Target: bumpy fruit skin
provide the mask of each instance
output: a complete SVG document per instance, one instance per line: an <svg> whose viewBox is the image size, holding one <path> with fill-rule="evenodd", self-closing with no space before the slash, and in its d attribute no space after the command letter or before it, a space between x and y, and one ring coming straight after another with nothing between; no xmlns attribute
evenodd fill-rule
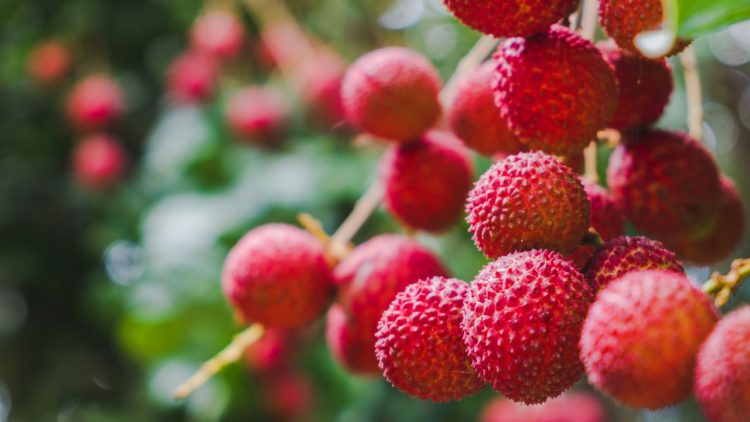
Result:
<svg viewBox="0 0 750 422"><path fill-rule="evenodd" d="M229 60L235 58L240 53L245 42L245 32L243 27L239 20L232 14L223 10L212 10L198 17L194 23L191 30L191 38L192 46L196 49L204 52L220 60Z"/></svg>
<svg viewBox="0 0 750 422"><path fill-rule="evenodd" d="M592 385L624 404L633 407L656 409L673 405L687 398L691 391L694 365L699 347L716 323L717 313L709 299L684 274L660 270L631 272L605 286L599 293L586 318L581 337L581 355L589 381Z"/></svg>
<svg viewBox="0 0 750 422"><path fill-rule="evenodd" d="M457 88L455 99L447 111L448 120L452 130L467 146L484 155L489 156L498 153L513 154L522 150L522 146L510 130L504 120L500 117L499 112L494 100L493 84L495 65L491 62L486 62L465 77L460 83Z"/></svg>
<svg viewBox="0 0 750 422"><path fill-rule="evenodd" d="M476 277L465 300L463 322L463 337L474 368L479 376L511 400L531 404L541 403L560 394L580 379L582 372L578 346L581 327L594 293L573 264L554 251L532 250L506 255L485 266Z"/></svg>
<svg viewBox="0 0 750 422"><path fill-rule="evenodd" d="M553 0L549 1L531 0L508 0L504 1L486 0L444 0L445 5L459 21L480 32L498 37L515 37L528 36L546 30L548 26L558 22L571 12L578 2L574 0Z"/></svg>
<svg viewBox="0 0 750 422"><path fill-rule="evenodd" d="M385 378L400 390L412 396L439 402L457 400L480 391L484 385L477 377L470 363L462 337L461 327L463 303L469 286L461 280L432 277L410 285L396 297L381 317L376 335L375 353Z"/></svg>
<svg viewBox="0 0 750 422"><path fill-rule="evenodd" d="M75 179L82 187L95 190L101 190L111 187L121 180L127 163L127 156L123 147L114 139L105 135L91 135L80 142L76 147L73 154L73 168Z"/></svg>
<svg viewBox="0 0 750 422"><path fill-rule="evenodd" d="M233 133L240 138L249 142L261 145L272 145L282 138L283 126L289 110L282 97L271 88L255 86L250 86L235 92L230 98L226 106L226 116L228 124Z"/></svg>
<svg viewBox="0 0 750 422"><path fill-rule="evenodd" d="M750 346L750 306L745 305L722 318L708 337L699 351L695 373L694 389L696 398L708 420L712 422L738 422L746 420L750 414Z"/></svg>
<svg viewBox="0 0 750 422"><path fill-rule="evenodd" d="M729 256L741 240L745 227L744 209L742 201L733 182L725 177L721 177L722 186L721 195L717 209L717 216L714 220L711 228L703 234L695 236L684 236L678 235L665 240L665 244L676 253L680 259L698 265L709 265L717 262Z"/></svg>
<svg viewBox="0 0 750 422"><path fill-rule="evenodd" d="M383 312L399 292L403 291L407 286L421 279L436 276L448 276L448 272L440 261L432 252L413 240L399 235L380 235L371 239L354 249L334 270L334 280L339 289L339 299L345 318L338 317L338 324L333 324L332 317L329 312L329 328L333 325L346 328L339 328L339 345L344 353L336 353L333 347L335 357L346 356L351 358L340 361L346 368L358 374L380 374L374 350L375 336L377 324ZM332 339L329 335L329 346Z"/></svg>
<svg viewBox="0 0 750 422"><path fill-rule="evenodd" d="M567 253L580 243L589 225L590 205L585 191L577 175L568 167L555 158L540 152L515 154L497 162L481 176L470 193L466 204L467 220L475 244L487 257L495 258L517 250L545 248Z"/></svg>
<svg viewBox="0 0 750 422"><path fill-rule="evenodd" d="M326 321L326 341L333 358L349 371L359 376L365 377L379 375L381 372L374 354L374 337L370 339L374 334L365 329L365 322L359 323L360 319L351 318L342 305L334 303L328 310Z"/></svg>
<svg viewBox="0 0 750 422"><path fill-rule="evenodd" d="M323 312L331 296L332 275L324 254L324 248L313 236L302 230L286 224L269 224L254 229L245 234L228 254L222 272L222 287L225 295L245 323L257 322L267 327L288 328L301 326L312 322Z"/></svg>
<svg viewBox="0 0 750 422"><path fill-rule="evenodd" d="M169 91L173 98L179 102L203 102L210 98L213 94L217 83L218 73L218 67L214 60L210 56L198 51L190 51L182 54L174 59L170 65L167 74L167 82Z"/></svg>
<svg viewBox="0 0 750 422"><path fill-rule="evenodd" d="M623 220L619 210L606 189L595 183L582 179L582 183L586 192L591 205L590 226L599 234L603 241L608 241L622 234L623 230Z"/></svg>
<svg viewBox="0 0 750 422"><path fill-rule="evenodd" d="M572 392L564 394L541 405L528 406L512 402L512 401L499 398L491 401L482 412L478 422L608 422L607 412L602 403L592 394Z"/></svg>
<svg viewBox="0 0 750 422"><path fill-rule="evenodd" d="M123 112L125 105L124 95L119 85L113 80L107 76L101 75L91 75L78 82L72 89L67 99L66 110L69 118L74 125L83 129L97 129L108 125Z"/></svg>
<svg viewBox="0 0 750 422"><path fill-rule="evenodd" d="M719 171L711 155L703 146L686 134L652 129L645 130L625 136L610 157L607 178L612 197L625 216L640 230L661 240L676 235L695 235L716 217L716 205L720 197Z"/></svg>
<svg viewBox="0 0 750 422"><path fill-rule="evenodd" d="M634 43L635 36L644 31L660 29L664 20L662 5L662 0L602 0L599 4L599 17L600 23L607 35L614 39L619 47L633 54L642 55ZM688 45L689 41L678 39L668 55L672 55L678 53Z"/></svg>
<svg viewBox="0 0 750 422"><path fill-rule="evenodd" d="M682 265L677 259L672 251L666 249L662 243L643 237L622 236L608 241L591 259L585 269L586 276L593 288L597 290L630 272L644 270L666 270L684 274L684 269Z"/></svg>
<svg viewBox="0 0 750 422"><path fill-rule="evenodd" d="M376 136L395 141L413 140L433 125L442 113L438 98L441 81L436 69L425 57L409 49L398 47L385 47L371 52L361 57L349 67L344 77L341 93L345 111L350 123L359 128Z"/></svg>
<svg viewBox="0 0 750 422"><path fill-rule="evenodd" d="M595 138L597 131L604 129L615 111L618 90L613 70L596 47L589 41L561 26L555 24L545 32L526 38L510 38L500 46L495 57L497 72L494 86L496 103L503 117L513 133L533 150L541 150L554 154L572 155L578 153Z"/></svg>
<svg viewBox="0 0 750 422"><path fill-rule="evenodd" d="M50 39L35 46L27 60L26 67L29 76L36 82L40 84L49 86L54 85L62 80L66 75L70 69L72 61L71 54L68 45L61 41L54 39Z"/></svg>
<svg viewBox="0 0 750 422"><path fill-rule="evenodd" d="M470 155L457 138L448 132L430 131L415 141L407 143L395 145L383 156L380 167L380 172L384 187L384 201L387 208L399 221L412 228L432 232L444 231L454 225L462 216L465 202L473 181L473 166Z"/></svg>

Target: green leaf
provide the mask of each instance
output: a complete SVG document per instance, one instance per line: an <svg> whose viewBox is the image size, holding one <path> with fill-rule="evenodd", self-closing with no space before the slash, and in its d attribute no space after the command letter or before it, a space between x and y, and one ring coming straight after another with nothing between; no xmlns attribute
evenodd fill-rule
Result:
<svg viewBox="0 0 750 422"><path fill-rule="evenodd" d="M685 38L695 38L716 32L732 24L750 19L750 0L667 0L667 22L671 22L675 26L678 37Z"/></svg>

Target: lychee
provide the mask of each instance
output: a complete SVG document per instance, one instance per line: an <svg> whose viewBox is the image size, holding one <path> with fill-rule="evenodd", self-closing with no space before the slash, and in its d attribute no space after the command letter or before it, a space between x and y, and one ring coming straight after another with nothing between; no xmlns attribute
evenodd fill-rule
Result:
<svg viewBox="0 0 750 422"><path fill-rule="evenodd" d="M123 176L127 162L127 156L125 150L116 140L109 136L100 134L96 135L90 135L77 144L73 153L73 171L76 180L82 187L97 190L109 188L121 180Z"/></svg>
<svg viewBox="0 0 750 422"><path fill-rule="evenodd" d="M567 253L580 243L589 226L590 203L579 178L572 170L557 159L541 152L514 154L496 163L481 176L470 193L466 204L467 218L475 244L487 256L493 258L518 250L545 248Z"/></svg>
<svg viewBox="0 0 750 422"><path fill-rule="evenodd" d="M410 140L417 137L433 125L442 113L438 97L441 81L436 69L425 57L410 49L398 47L388 47L373 51L361 57L348 68L343 81L341 94L344 106L349 122L355 126L376 136L391 140L402 141Z"/></svg>
<svg viewBox="0 0 750 422"><path fill-rule="evenodd" d="M68 96L66 106L67 115L75 126L85 129L97 129L108 125L124 111L125 103L124 95L119 85L110 77L103 75L90 75L79 81L72 89Z"/></svg>
<svg viewBox="0 0 750 422"><path fill-rule="evenodd" d="M324 127L329 127L337 124L345 120L345 115L341 95L341 87L345 70L345 64L340 57L329 51L324 51L316 53L305 59L295 71L295 75L302 99L305 105L308 114L314 122Z"/></svg>
<svg viewBox="0 0 750 422"><path fill-rule="evenodd" d="M260 145L271 145L280 140L283 134L283 128L288 112L288 108L283 97L277 92L271 88L258 86L248 86L234 93L229 99L226 105L226 117L228 125L234 134L243 140Z"/></svg>
<svg viewBox="0 0 750 422"><path fill-rule="evenodd" d="M264 387L266 398L264 402L272 413L278 418L273 420L285 421L310 420L310 415L315 404L315 387L307 375L298 371L288 370L284 373L278 374L271 378Z"/></svg>
<svg viewBox="0 0 750 422"><path fill-rule="evenodd" d="M452 130L467 146L484 155L489 156L498 153L512 154L521 151L522 147L517 138L513 135L505 122L500 116L499 111L494 101L494 92L492 87L495 67L492 62L486 62L470 73L459 83L454 100L447 112L448 119Z"/></svg>
<svg viewBox="0 0 750 422"><path fill-rule="evenodd" d="M569 392L550 400L543 404L530 406L516 403L502 398L494 399L484 408L479 419L480 422L608 422L607 412L603 404L592 394L577 392Z"/></svg>
<svg viewBox="0 0 750 422"><path fill-rule="evenodd" d="M477 392L483 388L483 382L479 380L471 366L462 337L461 327L463 303L469 286L461 280L432 277L412 284L398 294L380 319L376 335L375 353L385 378L401 391L413 396L438 402L457 400Z"/></svg>
<svg viewBox="0 0 750 422"><path fill-rule="evenodd" d="M379 235L356 247L334 270L334 279L339 288L339 301L343 307L346 325L337 324L351 329L342 329L344 338L340 343L344 347L349 346L354 352L345 351L335 355L356 355L356 358L340 362L348 369L359 374L380 373L374 351L375 335L377 324L383 312L399 292L421 279L436 276L448 276L448 272L440 261L432 252L415 241L399 235ZM333 322L329 314L329 330Z"/></svg>
<svg viewBox="0 0 750 422"><path fill-rule="evenodd" d="M55 39L49 39L35 46L31 52L27 60L26 67L29 76L36 82L43 85L53 85L61 81L66 75L70 69L72 61L70 49L67 44L62 41Z"/></svg>
<svg viewBox="0 0 750 422"><path fill-rule="evenodd" d="M243 26L236 16L225 10L211 10L200 16L196 20L193 24L191 31L191 38L192 46L198 50L202 51L220 60L229 60L234 58L240 53L245 41L245 32Z"/></svg>
<svg viewBox="0 0 750 422"><path fill-rule="evenodd" d="M578 346L581 327L588 308L593 299L593 292L575 266L556 252L544 250L532 250L506 255L485 266L476 277L465 300L463 324L463 337L474 368L480 377L511 400L531 404L541 403L562 393L580 379L582 372Z"/></svg>
<svg viewBox="0 0 750 422"><path fill-rule="evenodd" d="M642 127L650 126L660 118L669 100L673 88L673 84L671 68L665 59L649 60L618 49L608 44L599 46L606 60L611 64L614 69L619 88L617 99L617 107L607 126L622 131Z"/></svg>
<svg viewBox="0 0 750 422"><path fill-rule="evenodd" d="M590 225L599 235L603 241L607 241L621 235L623 231L623 220L619 210L606 189L595 183L582 179L582 183L586 192L591 205Z"/></svg>
<svg viewBox="0 0 750 422"><path fill-rule="evenodd" d="M218 81L218 68L214 60L206 54L198 51L190 51L182 54L173 60L169 67L167 75L167 82L170 93L178 102L202 102L210 98L213 94Z"/></svg>
<svg viewBox="0 0 750 422"><path fill-rule="evenodd" d="M374 354L374 334L370 332L364 327L367 321L359 323L360 319L353 319L341 304L334 303L329 308L326 319L326 341L329 349L334 359L349 371L360 376L368 376L379 375L381 372Z"/></svg>
<svg viewBox="0 0 750 422"><path fill-rule="evenodd" d="M612 197L620 210L638 229L659 239L664 239L678 234L693 236L703 230L715 217L716 204L720 198L720 186L718 169L709 152L698 142L686 134L653 129L646 129L624 136L610 157L607 178Z"/></svg>
<svg viewBox="0 0 750 422"><path fill-rule="evenodd" d="M725 177L721 178L722 189L716 212L718 216L713 220L711 228L701 234L693 236L683 236L679 234L664 240L665 244L677 254L678 258L697 265L709 265L717 262L727 257L735 248L743 236L744 228L744 209L742 201L733 182Z"/></svg>
<svg viewBox="0 0 750 422"><path fill-rule="evenodd" d="M384 201L388 210L405 225L415 229L436 232L448 229L461 218L468 193L471 188L473 177L473 165L468 152L458 140L448 132L431 131L414 141L395 145L383 156L380 167L381 178L384 185Z"/></svg>
<svg viewBox="0 0 750 422"><path fill-rule="evenodd" d="M661 0L601 0L598 11L600 23L607 35L614 39L619 47L633 54L642 55L641 51L635 46L635 38L638 34L648 31L661 29L664 22L664 13ZM667 55L672 55L678 53L688 45L689 41L677 39Z"/></svg>
<svg viewBox="0 0 750 422"><path fill-rule="evenodd" d="M694 365L698 349L717 321L717 313L711 302L684 274L662 270L633 271L605 286L599 293L586 318L581 336L581 357L584 363L589 382L598 389L624 404L633 407L655 409L673 405L687 398L691 391Z"/></svg>
<svg viewBox="0 0 750 422"><path fill-rule="evenodd" d="M331 271L326 260L324 248L318 240L303 230L286 224L269 224L254 229L245 234L229 253L222 269L222 287L225 295L245 323L257 322L268 327L290 328L304 325L313 321L322 313L329 301L332 288Z"/></svg>
<svg viewBox="0 0 750 422"><path fill-rule="evenodd" d="M571 13L578 2L577 0L554 0L550 1L530 0L507 0L503 1L483 0L444 0L445 5L459 21L472 28L483 33L501 37L529 36L547 29L550 25L558 22Z"/></svg>
<svg viewBox="0 0 750 422"><path fill-rule="evenodd" d="M292 354L292 333L287 330L277 329L265 329L261 338L249 346L245 351L245 360L250 367L258 372L267 373L275 372L283 368L288 365Z"/></svg>
<svg viewBox="0 0 750 422"><path fill-rule="evenodd" d="M738 422L746 420L750 414L750 346L750 306L745 305L727 315L719 321L700 349L696 366L694 388L696 398L708 420L712 422Z"/></svg>
<svg viewBox="0 0 750 422"><path fill-rule="evenodd" d="M605 60L600 52L591 42L562 26L554 25L544 32L525 38L512 38L505 41L499 48L495 57L497 68L495 85L496 102L503 117L513 133L533 150L541 150L554 154L572 155L578 153L596 137L598 131L605 128L616 108L617 86L613 70Z"/></svg>

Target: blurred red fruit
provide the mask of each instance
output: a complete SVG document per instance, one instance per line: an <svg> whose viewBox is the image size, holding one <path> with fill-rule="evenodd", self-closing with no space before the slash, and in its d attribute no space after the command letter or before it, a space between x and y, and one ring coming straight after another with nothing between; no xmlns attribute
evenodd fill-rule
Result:
<svg viewBox="0 0 750 422"><path fill-rule="evenodd" d="M342 59L332 52L325 51L314 53L305 59L296 70L295 78L308 114L314 122L324 127L329 127L344 121L345 115L341 94L341 88L346 66Z"/></svg>
<svg viewBox="0 0 750 422"><path fill-rule="evenodd" d="M266 373L273 372L282 368L288 364L291 357L291 334L287 330L277 329L266 329L261 338L249 346L245 351L245 359L247 363L253 370Z"/></svg>
<svg viewBox="0 0 750 422"><path fill-rule="evenodd" d="M76 145L73 155L73 171L77 182L84 188L97 189L105 189L116 184L122 179L127 162L127 157L124 149L117 141L106 135L97 134L89 136Z"/></svg>
<svg viewBox="0 0 750 422"><path fill-rule="evenodd" d="M52 39L40 43L33 48L27 60L26 67L28 73L35 82L44 85L53 85L59 82L66 76L70 69L72 61L71 53L68 45L59 40Z"/></svg>
<svg viewBox="0 0 750 422"><path fill-rule="evenodd" d="M110 77L102 75L89 75L75 84L68 96L66 106L68 117L75 126L84 129L98 129L108 125L121 115L125 107L125 98L120 86Z"/></svg>
<svg viewBox="0 0 750 422"><path fill-rule="evenodd" d="M261 145L272 145L282 139L284 123L288 114L288 108L283 97L276 91L269 87L251 86L235 92L230 98L226 106L226 117L229 127L235 135L244 140Z"/></svg>
<svg viewBox="0 0 750 422"><path fill-rule="evenodd" d="M329 349L334 359L350 372L360 376L373 376L381 373L374 355L374 338L371 339L371 333L365 328L367 321L360 322L362 318L352 319L342 305L335 303L329 307L326 322L326 340Z"/></svg>
<svg viewBox="0 0 750 422"><path fill-rule="evenodd" d="M594 229L605 242L621 235L623 231L623 220L619 210L606 189L595 183L590 182L582 178L582 183L585 189L591 205L590 223L590 227Z"/></svg>
<svg viewBox="0 0 750 422"><path fill-rule="evenodd" d="M229 60L237 57L241 50L245 42L245 31L241 23L236 16L226 10L210 10L196 19L191 30L191 41L193 47L221 60Z"/></svg>
<svg viewBox="0 0 750 422"><path fill-rule="evenodd" d="M202 102L210 98L213 94L216 87L218 75L218 69L216 63L206 54L196 51L191 51L182 54L173 60L169 67L167 78L168 87L171 95L179 102Z"/></svg>
<svg viewBox="0 0 750 422"><path fill-rule="evenodd" d="M479 419L480 422L610 422L604 405L594 395L586 393L573 392L566 393L543 404L530 406L516 403L506 399L499 398L492 401L484 408Z"/></svg>
<svg viewBox="0 0 750 422"><path fill-rule="evenodd" d="M308 377L302 374L289 371L289 372L277 375L270 379L268 385L266 386L267 398L266 402L271 412L282 420L311 420L310 413L314 405L315 395L314 387Z"/></svg>

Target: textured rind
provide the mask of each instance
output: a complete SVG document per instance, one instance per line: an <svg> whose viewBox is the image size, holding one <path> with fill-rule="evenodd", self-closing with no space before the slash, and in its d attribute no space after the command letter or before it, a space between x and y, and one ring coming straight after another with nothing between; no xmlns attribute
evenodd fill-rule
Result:
<svg viewBox="0 0 750 422"><path fill-rule="evenodd" d="M490 0L444 0L445 5L459 21L475 30L498 37L513 37L528 36L545 30L551 25L559 21L572 12L578 0L506 0L502 1Z"/></svg>
<svg viewBox="0 0 750 422"><path fill-rule="evenodd" d="M68 96L66 106L67 115L75 126L90 129L101 128L108 125L123 112L125 105L124 95L119 85L106 75L90 75L76 83Z"/></svg>
<svg viewBox="0 0 750 422"><path fill-rule="evenodd" d="M232 14L223 10L212 10L197 18L192 27L191 32L191 38L192 46L196 49L204 52L222 60L228 60L237 57L241 52L245 42L245 32L243 27L239 20Z"/></svg>
<svg viewBox="0 0 750 422"><path fill-rule="evenodd" d="M589 226L590 205L585 191L578 177L571 169L555 158L540 152L515 154L497 162L481 176L470 193L466 204L467 220L475 244L488 257L495 258L517 250L545 248L567 253L580 243Z"/></svg>
<svg viewBox="0 0 750 422"><path fill-rule="evenodd" d="M632 407L656 409L676 404L688 397L691 391L696 354L702 342L710 332L717 319L717 313L709 299L683 274L659 270L631 272L605 286L599 293L586 318L580 341L582 356L589 382L598 389L624 404Z"/></svg>
<svg viewBox="0 0 750 422"><path fill-rule="evenodd" d="M494 86L496 103L502 116L518 139L533 150L542 150L551 154L573 155L579 152L595 138L598 131L605 128L615 110L618 90L613 70L596 47L589 41L561 26L555 24L548 31L526 38L510 38L502 44L495 55L497 70Z"/></svg>
<svg viewBox="0 0 750 422"><path fill-rule="evenodd" d="M463 309L463 337L474 368L479 376L511 400L532 404L541 403L560 394L580 379L582 372L578 346L581 327L588 308L593 299L593 292L573 264L554 251L532 250L506 255L487 265L480 271L472 284Z"/></svg>
<svg viewBox="0 0 750 422"><path fill-rule="evenodd" d="M607 179L612 197L625 216L640 230L659 239L664 239L677 234L697 235L716 217L716 205L720 197L720 185L718 168L709 152L700 144L686 134L653 129L645 130L625 136L611 155L607 173Z"/></svg>
<svg viewBox="0 0 750 422"><path fill-rule="evenodd" d="M383 312L399 292L418 280L434 276L449 276L448 272L440 261L432 252L415 241L400 235L379 235L358 246L334 269L334 280L339 289L339 301L344 312L346 324L339 323L339 333L343 336L345 341L340 342L344 351L337 355L351 358L338 361L349 370L358 374L380 374L374 351L375 335L377 324Z"/></svg>
<svg viewBox="0 0 750 422"><path fill-rule="evenodd" d="M643 56L634 44L634 37L643 31L661 29L663 20L662 0L602 0L599 4L598 14L600 23L607 35L614 39L620 48L634 54ZM678 53L688 45L689 41L677 39L673 48L669 51L668 56Z"/></svg>
<svg viewBox="0 0 750 422"><path fill-rule="evenodd" d="M712 422L738 422L747 420L750 410L750 306L746 305L730 313L720 320L699 350L696 368L694 388L696 398L708 420Z"/></svg>
<svg viewBox="0 0 750 422"><path fill-rule="evenodd" d="M541 405L528 406L516 403L502 398L494 399L484 408L478 422L610 422L604 405L592 394L576 392L568 392Z"/></svg>
<svg viewBox="0 0 750 422"><path fill-rule="evenodd" d="M477 392L485 385L475 374L466 351L461 332L462 309L468 288L467 284L460 280L432 277L410 285L396 296L380 319L376 336L375 353L385 378L401 391L413 396L438 402L457 400Z"/></svg>
<svg viewBox="0 0 750 422"><path fill-rule="evenodd" d="M414 141L407 143L395 145L383 156L380 167L380 172L384 187L384 201L389 212L405 225L415 229L436 232L444 231L454 225L462 216L466 199L473 181L473 165L469 153L458 140L448 132L431 131Z"/></svg>
<svg viewBox="0 0 750 422"><path fill-rule="evenodd" d="M342 305L335 303L328 310L326 321L326 342L335 360L349 371L359 376L375 376L381 373L374 355L374 340L371 340L367 330L360 326L365 324L351 318Z"/></svg>
<svg viewBox="0 0 750 422"><path fill-rule="evenodd" d="M519 152L523 147L512 133L505 122L500 116L499 110L495 104L493 88L493 84L495 65L490 61L483 64L465 77L459 84L456 91L455 99L447 111L448 118L452 131L470 148L486 156L491 156L496 153L513 154Z"/></svg>
<svg viewBox="0 0 750 422"><path fill-rule="evenodd" d="M647 60L623 51L608 45L604 45L599 47L606 59L614 69L619 88L617 99L617 107L607 127L618 129L622 131L642 127L650 126L660 118L669 100L673 87L673 82L671 68L666 60Z"/></svg>
<svg viewBox="0 0 750 422"><path fill-rule="evenodd" d="M341 94L344 107L349 123L376 136L395 141L408 141L419 136L436 122L442 112L438 98L441 82L439 75L434 67L425 57L410 49L398 47L386 47L371 52L361 57L350 66L344 77Z"/></svg>
<svg viewBox="0 0 750 422"><path fill-rule="evenodd" d="M167 75L167 80L170 92L174 96L176 100L186 102L201 102L206 100L212 96L216 86L218 74L218 68L215 62L207 55L196 51L185 53L177 57L170 65Z"/></svg>
<svg viewBox="0 0 750 422"><path fill-rule="evenodd" d="M613 281L630 272L642 270L666 270L684 274L684 269L673 252L665 248L663 243L643 237L621 236L608 242L592 257L585 269L586 276L594 289L598 290Z"/></svg>
<svg viewBox="0 0 750 422"><path fill-rule="evenodd" d="M262 144L272 144L280 139L283 131L283 125L288 113L287 106L281 96L275 91L269 88L256 86L250 86L235 92L229 100L226 106L226 118L230 128L235 135L247 141Z"/></svg>
<svg viewBox="0 0 750 422"><path fill-rule="evenodd" d="M609 192L604 188L595 183L582 179L582 183L586 192L591 205L590 222L590 226L599 234L603 241L608 241L622 234L623 230L623 221L622 216L616 205L610 196Z"/></svg>
<svg viewBox="0 0 750 422"><path fill-rule="evenodd" d="M745 225L744 208L742 201L734 184L729 178L721 177L722 191L718 204L716 217L711 228L702 235L694 236L682 236L678 235L664 240L665 244L676 253L680 259L698 265L710 265L728 257L739 243L742 237Z"/></svg>
<svg viewBox="0 0 750 422"><path fill-rule="evenodd" d="M245 234L228 254L222 272L222 287L225 295L244 322L249 323L257 322L267 327L291 328L311 323L322 313L329 301L332 289L332 275L324 254L324 249L318 240L303 230L284 224L269 224L254 229Z"/></svg>
<svg viewBox="0 0 750 422"><path fill-rule="evenodd" d="M127 163L126 153L123 147L114 139L106 135L90 135L77 145L73 154L73 172L78 183L87 188L100 189L108 188L121 180Z"/></svg>

